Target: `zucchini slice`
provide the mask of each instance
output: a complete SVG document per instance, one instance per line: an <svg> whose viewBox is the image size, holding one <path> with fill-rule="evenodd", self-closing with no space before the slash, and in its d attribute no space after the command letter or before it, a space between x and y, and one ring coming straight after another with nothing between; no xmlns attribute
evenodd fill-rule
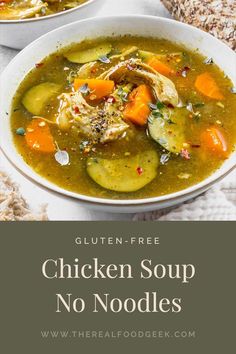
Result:
<svg viewBox="0 0 236 354"><path fill-rule="evenodd" d="M118 192L133 192L142 188L150 182L156 177L159 160L157 152L154 150L150 150L130 158L124 158L115 160L111 160L100 158L89 158L87 161L87 171L90 177L99 185L106 189Z"/></svg>
<svg viewBox="0 0 236 354"><path fill-rule="evenodd" d="M139 50L138 53L140 58L145 62L149 60L150 58L155 57L158 59L166 59L167 57L172 58L182 58L183 54L180 52L171 53L167 54L155 53L147 51Z"/></svg>
<svg viewBox="0 0 236 354"><path fill-rule="evenodd" d="M183 148L183 144L186 142L185 135L185 129L186 119L188 112L185 108L177 108L171 109L167 108L163 108L158 116L153 116L153 114L150 115L148 124L148 128L150 135L153 139L167 150L173 153L180 153Z"/></svg>
<svg viewBox="0 0 236 354"><path fill-rule="evenodd" d="M109 43L101 43L101 44L95 47L85 50L76 51L74 52L70 52L63 55L71 62L80 64L84 64L90 62L96 61L97 60L101 57L108 55L111 51L113 46Z"/></svg>
<svg viewBox="0 0 236 354"><path fill-rule="evenodd" d="M27 110L34 115L40 115L47 101L55 95L58 94L62 86L54 83L46 82L41 84L40 84L31 88L27 91L23 97L22 102L22 103Z"/></svg>
<svg viewBox="0 0 236 354"><path fill-rule="evenodd" d="M139 50L138 52L139 56L143 61L147 61L148 60L154 56L156 56L156 54L148 51Z"/></svg>

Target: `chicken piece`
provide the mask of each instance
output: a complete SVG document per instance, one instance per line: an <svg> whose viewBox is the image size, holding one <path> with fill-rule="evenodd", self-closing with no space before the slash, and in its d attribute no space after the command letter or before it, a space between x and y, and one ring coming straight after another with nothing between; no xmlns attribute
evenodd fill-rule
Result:
<svg viewBox="0 0 236 354"><path fill-rule="evenodd" d="M67 81L72 84L74 83L75 78L83 79L87 79L92 78L93 72L91 71L96 70L97 62L90 62L83 65L76 71L70 71L67 77Z"/></svg>
<svg viewBox="0 0 236 354"><path fill-rule="evenodd" d="M70 93L64 93L59 97L61 102L57 118L57 122L60 128L70 127L73 126L82 134L86 136L94 143L104 143L115 140L121 137L125 130L129 127L122 119L122 111L111 109L112 103L106 102L103 108L90 106L86 101L80 92L74 92Z"/></svg>
<svg viewBox="0 0 236 354"><path fill-rule="evenodd" d="M91 72L96 65L98 63L95 61L87 63L83 65L82 65L78 71L78 73L77 77L83 79L87 79L91 77Z"/></svg>
<svg viewBox="0 0 236 354"><path fill-rule="evenodd" d="M91 76L91 74L94 69L96 70L96 66L98 65L97 61L91 61L93 62L89 62L81 66L77 73L77 77L80 78L84 79L92 77ZM110 58L111 60L115 59L119 59L122 57L124 57L133 53L138 50L138 48L134 46L128 48L120 54L111 56Z"/></svg>
<svg viewBox="0 0 236 354"><path fill-rule="evenodd" d="M104 79L106 80L111 79L117 82L130 82L134 84L139 85L145 83L152 87L154 93L157 99L164 103L170 104L177 107L179 101L178 94L174 84L171 80L160 74L153 69L148 65L144 63L139 59L135 59L131 58L131 59L121 62L107 71L100 75L99 79Z"/></svg>
<svg viewBox="0 0 236 354"><path fill-rule="evenodd" d="M17 20L29 18L33 17L38 14L44 10L46 11L47 7L47 4L40 0L28 0L24 1L20 0L22 1L15 1L7 5L0 6L0 20Z"/></svg>

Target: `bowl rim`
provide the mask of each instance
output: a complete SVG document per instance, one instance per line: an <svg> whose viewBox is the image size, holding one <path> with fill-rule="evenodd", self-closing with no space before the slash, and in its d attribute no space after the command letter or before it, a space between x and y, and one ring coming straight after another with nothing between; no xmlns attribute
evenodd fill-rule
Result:
<svg viewBox="0 0 236 354"><path fill-rule="evenodd" d="M221 166L207 178L200 182L182 190L176 192L155 197L136 199L116 199L102 198L94 196L90 196L67 190L62 188L36 173L33 169L26 164L23 158L19 159L19 154L14 146L14 154L9 154L6 148L2 145L2 141L0 138L0 147L5 156L18 171L30 180L44 188L48 189L52 192L56 192L64 196L70 197L86 203L108 206L132 206L150 205L154 204L156 205L178 200L182 198L188 199L188 196L193 196L201 193L222 179L236 168L236 160L231 162L224 172L222 171L224 164ZM89 22L101 22L108 19L113 20L123 19L127 20L132 19L141 19L158 21L168 23L169 25L174 24L181 27L186 27L190 30L203 35L218 43L220 43L221 47L230 52L236 57L236 54L225 44L208 33L190 25L167 18L148 15L120 15L106 17L108 16L90 18L78 21L59 27L56 29L45 34L34 41L17 54L4 70L0 77L0 82L9 65L13 65L24 52L29 50L48 36L55 32L80 23ZM231 154L231 158L236 155L236 150Z"/></svg>
<svg viewBox="0 0 236 354"><path fill-rule="evenodd" d="M61 16L68 14L69 14L80 9L88 6L97 1L101 1L99 0L87 0L87 1L71 9L69 9L65 11L60 11L60 12L49 15L44 16L35 18L31 18L18 20L0 20L0 24L22 24L26 23L37 22Z"/></svg>

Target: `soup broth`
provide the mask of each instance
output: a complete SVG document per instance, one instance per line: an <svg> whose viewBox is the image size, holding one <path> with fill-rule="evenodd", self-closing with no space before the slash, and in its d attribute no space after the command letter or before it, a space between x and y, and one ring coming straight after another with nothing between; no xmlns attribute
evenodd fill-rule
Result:
<svg viewBox="0 0 236 354"><path fill-rule="evenodd" d="M113 199L137 199L161 196L185 189L203 180L217 170L233 151L236 138L236 126L235 122L236 100L232 83L214 63L211 58L204 58L196 51L190 51L167 40L127 36L116 38L101 38L97 40L88 40L57 52L46 58L33 69L22 82L14 99L11 115L11 125L15 146L27 164L41 176L64 189L85 195Z"/></svg>

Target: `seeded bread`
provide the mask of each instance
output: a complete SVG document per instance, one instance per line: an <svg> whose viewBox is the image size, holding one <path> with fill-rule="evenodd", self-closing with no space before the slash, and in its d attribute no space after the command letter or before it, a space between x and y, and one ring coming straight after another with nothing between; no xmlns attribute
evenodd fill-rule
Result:
<svg viewBox="0 0 236 354"><path fill-rule="evenodd" d="M210 33L224 42L229 45L232 49L236 51L236 0L161 0L162 2L176 20L190 24L202 29Z"/></svg>

